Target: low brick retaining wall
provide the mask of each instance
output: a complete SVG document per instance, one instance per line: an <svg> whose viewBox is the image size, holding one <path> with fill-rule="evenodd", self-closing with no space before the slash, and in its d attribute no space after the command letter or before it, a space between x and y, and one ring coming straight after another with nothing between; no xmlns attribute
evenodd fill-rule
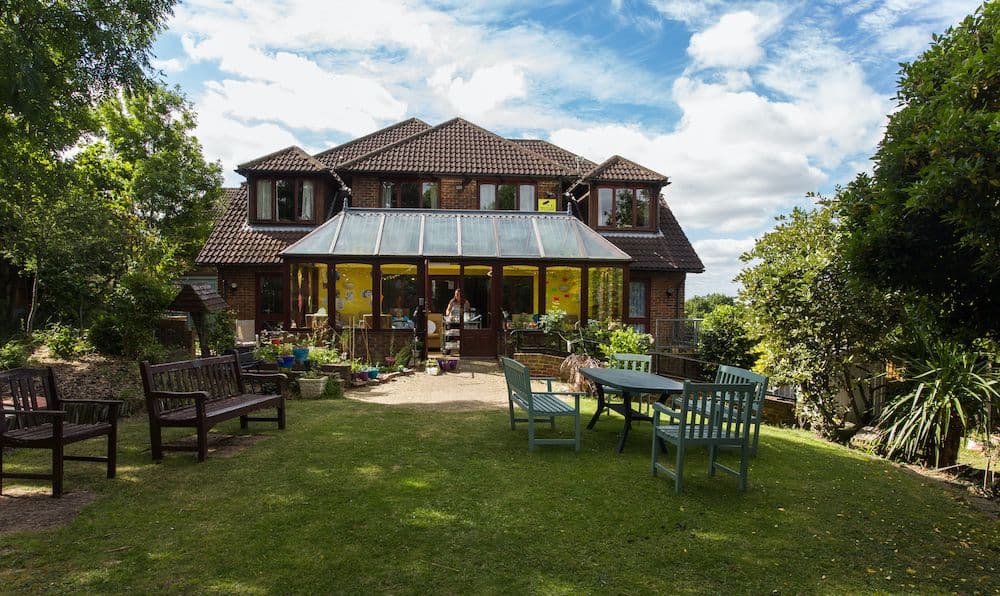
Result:
<svg viewBox="0 0 1000 596"><path fill-rule="evenodd" d="M516 352L512 357L517 361L527 366L533 376L556 376L563 380L568 378L560 372L560 366L565 359L564 357L547 354L526 352Z"/></svg>
<svg viewBox="0 0 1000 596"><path fill-rule="evenodd" d="M795 402L767 396L763 405L762 420L769 425L782 426L793 426L796 424L795 411Z"/></svg>

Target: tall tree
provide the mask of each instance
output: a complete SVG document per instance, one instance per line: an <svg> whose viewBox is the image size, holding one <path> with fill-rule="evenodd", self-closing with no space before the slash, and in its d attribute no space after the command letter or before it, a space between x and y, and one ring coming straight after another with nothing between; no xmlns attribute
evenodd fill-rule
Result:
<svg viewBox="0 0 1000 596"><path fill-rule="evenodd" d="M1000 325L1000 98L1000 3L989 2L944 35L935 36L929 49L915 62L903 65L897 95L900 109L892 115L875 157L874 176L859 175L843 195L841 215L850 234L846 247L853 271L870 285L908 293L912 302L921 302L952 336L965 341L980 336L996 336Z"/></svg>

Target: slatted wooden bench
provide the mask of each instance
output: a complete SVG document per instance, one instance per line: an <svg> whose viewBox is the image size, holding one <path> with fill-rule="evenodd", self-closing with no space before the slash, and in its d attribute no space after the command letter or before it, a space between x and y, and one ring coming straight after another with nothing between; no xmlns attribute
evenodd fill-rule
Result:
<svg viewBox="0 0 1000 596"><path fill-rule="evenodd" d="M256 358L252 349L248 348L235 348L226 353L229 354L235 354L238 358L240 368L244 371L258 371L262 362L262 361Z"/></svg>
<svg viewBox="0 0 1000 596"><path fill-rule="evenodd" d="M111 400L59 399L52 369L22 368L0 372L0 402L3 406L0 422L0 491L3 478L51 480L53 497L60 497L63 491L64 461L106 462L108 479L116 476L116 454L117 422L121 401ZM3 472L3 450L8 447L52 450L52 474ZM107 436L107 456L66 455L64 450L67 445L102 436Z"/></svg>
<svg viewBox="0 0 1000 596"><path fill-rule="evenodd" d="M230 355L154 365L144 361L140 366L149 419L152 457L157 461L162 460L164 451L196 451L200 462L207 456L207 437L209 429L221 422L239 417L241 428L246 429L251 421L277 422L279 430L285 428L285 399L287 376L280 373L249 373L241 370L238 355ZM197 447L163 444L161 432L164 427L195 427L197 434ZM268 408L276 408L275 417L251 417L249 413ZM278 391L265 392L269 385Z"/></svg>

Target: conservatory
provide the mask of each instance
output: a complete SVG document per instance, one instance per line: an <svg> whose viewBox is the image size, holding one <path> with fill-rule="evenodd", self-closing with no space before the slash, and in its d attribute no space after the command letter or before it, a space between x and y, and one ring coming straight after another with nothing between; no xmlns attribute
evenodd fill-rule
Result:
<svg viewBox="0 0 1000 596"><path fill-rule="evenodd" d="M533 212L347 208L280 253L290 272L289 310L292 328L336 327L362 329L369 336L402 346L405 334L418 334L429 351L453 351L465 356L496 356L504 330L537 326L540 316L561 310L569 320L619 318L627 307L628 265L633 259L571 214ZM413 315L422 306L425 318Z"/></svg>

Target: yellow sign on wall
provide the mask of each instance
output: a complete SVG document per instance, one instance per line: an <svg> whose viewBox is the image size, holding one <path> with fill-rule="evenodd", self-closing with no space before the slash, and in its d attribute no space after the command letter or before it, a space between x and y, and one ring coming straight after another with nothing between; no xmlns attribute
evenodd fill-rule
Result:
<svg viewBox="0 0 1000 596"><path fill-rule="evenodd" d="M538 201L538 210L542 212L553 212L557 211L557 200L555 199L540 198Z"/></svg>

